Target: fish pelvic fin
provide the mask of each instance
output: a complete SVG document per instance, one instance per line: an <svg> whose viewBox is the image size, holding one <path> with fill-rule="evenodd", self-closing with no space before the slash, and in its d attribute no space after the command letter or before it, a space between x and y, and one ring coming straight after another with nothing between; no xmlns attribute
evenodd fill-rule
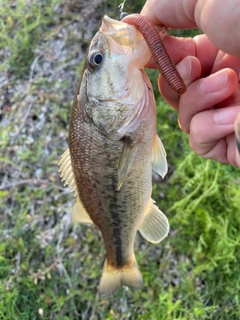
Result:
<svg viewBox="0 0 240 320"><path fill-rule="evenodd" d="M93 224L93 222L90 217L78 196L77 199L74 205L72 212L72 220L73 222L82 223L89 223Z"/></svg>
<svg viewBox="0 0 240 320"><path fill-rule="evenodd" d="M169 231L169 225L167 217L163 214L161 210L155 205L153 199L150 199L150 200L144 213L143 219L140 225L139 230L139 231L144 238L148 241L152 243L158 243L161 241L168 235Z"/></svg>
<svg viewBox="0 0 240 320"><path fill-rule="evenodd" d="M65 179L65 181L64 187L66 185L68 185L69 189L74 192L74 195L78 194L77 193L77 188L75 183L74 176L72 168L70 153L68 148L63 154L60 161L59 166L60 178L61 176L63 182Z"/></svg>
<svg viewBox="0 0 240 320"><path fill-rule="evenodd" d="M166 152L161 140L160 139L158 135L156 133L156 135L153 147L152 156L153 157L152 162L152 166L153 170L159 174L162 178L164 178L167 172L168 168L168 166L166 158Z"/></svg>
<svg viewBox="0 0 240 320"><path fill-rule="evenodd" d="M141 272L140 272L134 255L134 258L131 264L131 265L124 266L120 268L113 267L108 265L107 260L105 261L102 276L100 282L99 289L98 289L100 297L105 297L109 295L113 292L115 291L122 286L127 286L133 289L140 289L142 286L143 282Z"/></svg>

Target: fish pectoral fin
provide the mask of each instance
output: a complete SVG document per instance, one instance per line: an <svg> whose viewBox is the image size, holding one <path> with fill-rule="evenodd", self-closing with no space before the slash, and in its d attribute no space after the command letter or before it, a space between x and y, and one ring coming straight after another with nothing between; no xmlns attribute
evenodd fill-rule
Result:
<svg viewBox="0 0 240 320"><path fill-rule="evenodd" d="M101 297L106 297L119 288L124 285L130 287L134 289L140 289L142 285L143 282L141 273L139 270L135 257L134 258L131 264L126 266L118 267L109 266L106 259L104 266L104 267L98 290Z"/></svg>
<svg viewBox="0 0 240 320"><path fill-rule="evenodd" d="M76 196L77 192L77 190L74 178L71 161L69 149L69 147L63 154L60 161L59 166L60 177L62 178L62 181L65 181L64 187L66 185L68 185L69 189L75 193Z"/></svg>
<svg viewBox="0 0 240 320"><path fill-rule="evenodd" d="M127 141L125 141L122 151L119 161L118 166L118 189L119 191L124 181L127 176L134 161L137 151L138 147Z"/></svg>
<svg viewBox="0 0 240 320"><path fill-rule="evenodd" d="M153 170L159 174L162 178L164 178L167 172L168 168L168 166L166 158L166 152L161 140L160 139L158 135L156 133L155 141L153 147L153 157L152 164Z"/></svg>
<svg viewBox="0 0 240 320"><path fill-rule="evenodd" d="M90 217L83 205L81 201L78 196L78 198L77 198L72 211L72 220L73 222L82 223L89 223L93 224L93 222Z"/></svg>
<svg viewBox="0 0 240 320"><path fill-rule="evenodd" d="M150 242L154 243L158 243L162 240L168 235L169 231L169 225L167 217L166 217L154 203L154 202L151 198L145 212L143 218L142 222L139 228L139 231L144 238Z"/></svg>

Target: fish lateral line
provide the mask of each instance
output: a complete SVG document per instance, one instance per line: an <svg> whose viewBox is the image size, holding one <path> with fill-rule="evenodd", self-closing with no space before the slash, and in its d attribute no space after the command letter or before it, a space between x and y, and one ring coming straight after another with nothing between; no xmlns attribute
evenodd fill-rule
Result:
<svg viewBox="0 0 240 320"><path fill-rule="evenodd" d="M142 35L148 46L153 58L157 68L160 72L171 88L180 95L186 92L186 87L183 80L170 57L164 45L163 41L156 28L144 17L139 14L133 14L125 16L122 20L124 22L130 24L136 27L137 29Z"/></svg>

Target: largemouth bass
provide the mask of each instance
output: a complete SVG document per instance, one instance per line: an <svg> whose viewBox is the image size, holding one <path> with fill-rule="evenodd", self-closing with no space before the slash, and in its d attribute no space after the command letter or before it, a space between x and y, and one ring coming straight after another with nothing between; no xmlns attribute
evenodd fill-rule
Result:
<svg viewBox="0 0 240 320"><path fill-rule="evenodd" d="M92 223L99 228L103 237L106 250L106 259L99 287L99 295L107 295L118 288L124 285L137 289L142 286L142 276L138 268L134 253L134 242L137 230L150 242L157 243L166 237L169 231L169 225L166 216L160 211L151 198L152 186L152 169L164 177L167 171L166 153L156 130L156 108L151 84L143 69L151 56L149 49L141 34L132 26L105 16L100 29L91 41L84 71L75 95L70 119L69 140L69 147L63 155L60 164L61 176L76 194L76 202L73 209L72 216L73 220L82 223Z"/></svg>

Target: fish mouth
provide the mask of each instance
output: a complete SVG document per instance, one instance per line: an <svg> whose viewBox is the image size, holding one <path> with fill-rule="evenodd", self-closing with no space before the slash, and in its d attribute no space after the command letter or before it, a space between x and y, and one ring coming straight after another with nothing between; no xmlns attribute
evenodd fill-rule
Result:
<svg viewBox="0 0 240 320"><path fill-rule="evenodd" d="M102 24L100 28L100 32L107 34L110 37L116 42L122 45L122 46L129 47L134 46L135 43L140 41L144 43L144 40L141 34L137 31L135 27L124 22L120 21L110 18L106 15L105 15L102 21Z"/></svg>
<svg viewBox="0 0 240 320"><path fill-rule="evenodd" d="M99 35L102 35L107 40L108 44L108 50L120 54L125 53L128 57L129 61L133 62L138 69L142 69L147 63L151 59L151 54L147 44L144 39L141 33L134 26L129 24L122 21L115 20L105 15L102 21L102 24L100 28Z"/></svg>

